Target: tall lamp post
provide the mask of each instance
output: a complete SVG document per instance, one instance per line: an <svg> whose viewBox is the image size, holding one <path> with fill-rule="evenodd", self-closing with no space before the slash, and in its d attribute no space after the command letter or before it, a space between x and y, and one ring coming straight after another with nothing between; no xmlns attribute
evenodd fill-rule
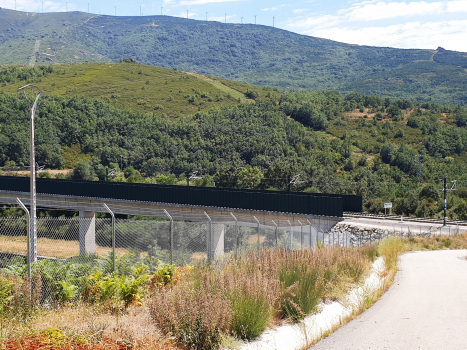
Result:
<svg viewBox="0 0 467 350"><path fill-rule="evenodd" d="M40 97L43 92L40 88L34 85L27 85L18 89L18 94L22 92L29 106L30 113L30 197L31 195L30 206L29 235L28 239L30 242L30 255L32 263L37 261L37 232L36 209L36 186L35 157L34 134L34 118L38 102ZM34 103L31 105L32 100L28 96L26 89L31 89L31 95L35 97Z"/></svg>

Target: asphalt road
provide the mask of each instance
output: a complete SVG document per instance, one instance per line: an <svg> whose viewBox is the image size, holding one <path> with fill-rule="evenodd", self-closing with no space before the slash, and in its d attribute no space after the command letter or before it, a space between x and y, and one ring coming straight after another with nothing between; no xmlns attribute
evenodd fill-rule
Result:
<svg viewBox="0 0 467 350"><path fill-rule="evenodd" d="M401 258L400 269L395 278L395 282L385 294L369 309L356 319L350 322L311 348L312 350L327 349L399 349L403 350L420 349L435 349L439 350L454 349L467 349L467 259L466 261L467 250L445 250L438 251L405 253Z"/></svg>

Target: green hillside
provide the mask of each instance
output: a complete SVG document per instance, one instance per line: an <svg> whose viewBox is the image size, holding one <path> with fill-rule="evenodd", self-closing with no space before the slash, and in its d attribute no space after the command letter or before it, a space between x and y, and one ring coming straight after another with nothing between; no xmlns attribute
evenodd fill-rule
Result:
<svg viewBox="0 0 467 350"><path fill-rule="evenodd" d="M405 98L443 103L466 103L467 70L467 54L449 51L439 48L435 50L408 50L351 45L297 34L275 28L257 25L224 24L217 22L198 21L165 16L153 16L121 17L94 15L75 12L66 13L34 14L1 9L0 14L0 64L28 65L79 62L116 62L122 58L131 57L141 63L193 72L261 85L269 85L283 88L324 90L335 89L345 93L355 91L365 94L379 94L384 97Z"/></svg>
<svg viewBox="0 0 467 350"><path fill-rule="evenodd" d="M186 183L186 175L195 170L205 176L197 185L211 185L243 188L286 189L293 176L299 174L304 182L292 188L297 191L363 194L366 210L374 212L381 211L384 202L394 202L394 212L417 215L442 215L442 202L439 198L439 179L446 174L458 181L460 189L448 202L451 217L467 219L467 142L467 109L462 107L349 93L345 96L336 91L316 92L290 92L285 96L271 88L261 88L210 77L132 63L94 63L28 68L3 68L0 72L0 148L0 164L13 170L16 165L27 165L29 161L29 120L27 103L16 96L16 87L34 82L49 94L40 100L36 116L36 160L50 169L74 168L71 177L88 180L106 181L106 167L123 167L125 175L109 180L169 184ZM144 97L146 104L139 103Z"/></svg>
<svg viewBox="0 0 467 350"><path fill-rule="evenodd" d="M250 97L264 98L267 93L264 89L246 84L198 74L169 69L123 62L110 64L98 63L88 63L34 67L32 68L0 67L0 92L11 94L16 94L17 88L30 83L39 85L47 95L54 96L79 97L98 99L111 104L120 108L128 108L138 112L151 112L164 113L171 117L176 117L186 115L193 115L199 111L209 110L215 107L231 106L247 102L255 102ZM269 96L279 98L280 92Z"/></svg>

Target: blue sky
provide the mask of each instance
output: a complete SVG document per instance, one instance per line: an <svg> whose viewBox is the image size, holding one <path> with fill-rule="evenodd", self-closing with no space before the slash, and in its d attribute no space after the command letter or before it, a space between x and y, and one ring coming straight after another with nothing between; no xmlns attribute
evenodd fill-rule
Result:
<svg viewBox="0 0 467 350"><path fill-rule="evenodd" d="M44 12L75 11L87 11L89 2L90 13L109 15L125 16L140 15L140 10L143 15L165 15L201 20L224 22L227 16L227 23L255 23L255 15L257 24L273 26L280 28L302 34L320 37L353 44L407 48L435 49L439 46L452 50L467 52L467 0L423 1L373 0L362 1L356 0L304 0L300 1L262 0L161 0L148 2L144 0L71 0L67 1L53 0L42 1L34 0L16 0L16 10L40 12L44 6ZM15 9L15 0L0 0L0 7Z"/></svg>

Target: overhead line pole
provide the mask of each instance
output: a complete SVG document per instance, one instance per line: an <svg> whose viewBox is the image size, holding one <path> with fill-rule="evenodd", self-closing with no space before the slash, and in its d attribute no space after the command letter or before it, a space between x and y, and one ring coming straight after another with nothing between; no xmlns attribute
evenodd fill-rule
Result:
<svg viewBox="0 0 467 350"><path fill-rule="evenodd" d="M31 114L30 115L30 188L31 204L30 202L29 238L31 242L31 262L37 262L37 231L36 208L36 183L35 160L34 128L34 119L39 99L42 93L43 93L41 89L34 85L27 85L18 89L18 92L22 92L29 106ZM32 91L37 90L37 94L34 102L32 106L25 90L30 87Z"/></svg>

